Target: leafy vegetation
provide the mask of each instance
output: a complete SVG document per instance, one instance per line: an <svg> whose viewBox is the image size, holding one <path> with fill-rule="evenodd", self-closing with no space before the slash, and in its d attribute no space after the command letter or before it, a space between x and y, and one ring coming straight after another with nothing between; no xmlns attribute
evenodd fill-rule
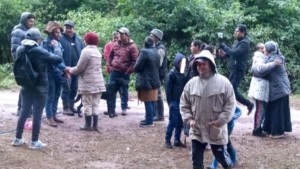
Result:
<svg viewBox="0 0 300 169"><path fill-rule="evenodd" d="M267 0L263 1L249 0L229 0L225 1L215 0L142 0L113 0L109 1L95 0L73 0L69 1L61 0L3 0L0 5L0 10L5 12L0 13L0 37L4 40L0 42L0 63L11 63L9 36L13 26L18 23L19 16L24 11L33 11L37 16L37 27L43 29L46 23L50 20L57 20L62 23L65 19L69 19L73 20L77 23L76 28L78 34L81 35L88 31L93 31L98 33L101 38L100 48L111 39L111 32L122 26L126 26L131 30L132 38L137 44L139 48L143 47L143 41L146 35L154 28L158 28L164 31L164 42L168 49L170 67L176 52L181 52L189 56L189 48L190 44L193 39L200 39L205 42L212 45L217 46L217 41L216 32L223 32L226 44L231 44L234 40L232 34L237 24L242 23L246 24L249 28L249 34L252 50L257 42L265 42L269 40L273 40L279 43L280 48L287 60L287 67L293 90L294 93L300 93L300 82L297 81L300 73L300 59L299 55L300 49L300 1L296 0ZM220 72L225 74L228 72L225 59L218 58L217 61ZM245 93L249 85L251 75L249 73L241 88Z"/></svg>

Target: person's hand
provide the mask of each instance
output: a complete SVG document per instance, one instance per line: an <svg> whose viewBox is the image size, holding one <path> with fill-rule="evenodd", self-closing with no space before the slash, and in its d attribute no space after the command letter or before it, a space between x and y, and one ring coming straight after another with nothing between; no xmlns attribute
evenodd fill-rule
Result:
<svg viewBox="0 0 300 169"><path fill-rule="evenodd" d="M192 128L194 128L196 123L196 121L194 120L190 120L189 122L189 126Z"/></svg>
<svg viewBox="0 0 300 169"><path fill-rule="evenodd" d="M216 120L209 122L209 126L210 125L217 127L221 127L222 125L221 121L219 119L217 120Z"/></svg>
<svg viewBox="0 0 300 169"><path fill-rule="evenodd" d="M223 49L219 49L218 54L220 55L218 56L224 57L225 55L225 53Z"/></svg>
<svg viewBox="0 0 300 169"><path fill-rule="evenodd" d="M70 74L70 67L66 67L64 70L64 72Z"/></svg>
<svg viewBox="0 0 300 169"><path fill-rule="evenodd" d="M51 39L51 46L53 47L57 47L59 43L58 42L58 41L53 39L52 41Z"/></svg>
<svg viewBox="0 0 300 169"><path fill-rule="evenodd" d="M275 65L278 66L276 65L281 65L283 62L281 59L277 58L274 60Z"/></svg>

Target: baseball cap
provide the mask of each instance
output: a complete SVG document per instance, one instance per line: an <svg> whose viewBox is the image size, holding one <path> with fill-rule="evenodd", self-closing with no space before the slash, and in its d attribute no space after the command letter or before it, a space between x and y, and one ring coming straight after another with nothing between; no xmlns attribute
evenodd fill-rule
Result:
<svg viewBox="0 0 300 169"><path fill-rule="evenodd" d="M130 35L129 29L125 27L121 27L118 31L120 33L127 34L129 37Z"/></svg>
<svg viewBox="0 0 300 169"><path fill-rule="evenodd" d="M64 24L65 26L69 26L74 27L75 25L75 23L73 21L69 20L65 21Z"/></svg>

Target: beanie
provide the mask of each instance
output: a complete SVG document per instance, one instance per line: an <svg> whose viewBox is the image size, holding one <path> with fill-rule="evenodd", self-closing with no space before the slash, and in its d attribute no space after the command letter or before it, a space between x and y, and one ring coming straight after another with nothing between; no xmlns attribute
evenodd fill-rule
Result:
<svg viewBox="0 0 300 169"><path fill-rule="evenodd" d="M84 41L85 41L87 45L98 45L99 41L99 38L97 34L93 32L89 32L85 34L84 37Z"/></svg>
<svg viewBox="0 0 300 169"><path fill-rule="evenodd" d="M39 30L40 29L34 28L30 28L32 29L27 30L25 37L25 39L30 39L36 41L39 39L41 39L41 34Z"/></svg>
<svg viewBox="0 0 300 169"><path fill-rule="evenodd" d="M152 34L160 40L162 40L163 36L163 32L161 30L157 29L153 29L150 33Z"/></svg>

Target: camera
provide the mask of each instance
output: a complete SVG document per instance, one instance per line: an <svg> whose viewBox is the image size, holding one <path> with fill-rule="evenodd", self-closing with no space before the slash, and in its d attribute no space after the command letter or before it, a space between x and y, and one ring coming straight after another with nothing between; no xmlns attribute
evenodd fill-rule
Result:
<svg viewBox="0 0 300 169"><path fill-rule="evenodd" d="M223 33L222 32L219 32L217 33L218 39L223 39Z"/></svg>

